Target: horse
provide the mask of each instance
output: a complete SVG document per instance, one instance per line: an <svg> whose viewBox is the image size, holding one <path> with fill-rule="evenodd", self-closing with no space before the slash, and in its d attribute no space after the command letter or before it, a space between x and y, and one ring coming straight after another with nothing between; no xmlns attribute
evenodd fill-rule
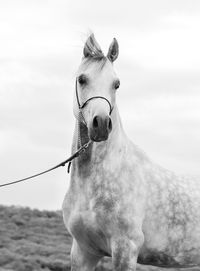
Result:
<svg viewBox="0 0 200 271"><path fill-rule="evenodd" d="M88 142L88 147L81 155L72 162L70 185L63 202L63 216L65 225L73 239L71 251L71 271L86 271L94 270L98 262L105 256L111 257L114 270L119 271L137 270L137 263L169 268L174 267L178 268L185 267L200 266L200 180L179 176L155 163L136 145L130 140L124 132L116 102L116 94L121 83L114 69L113 63L118 58L119 46L115 37L110 45L107 55L105 56L92 33L85 42L82 60L77 72L73 107L76 123L72 146L72 153Z"/></svg>

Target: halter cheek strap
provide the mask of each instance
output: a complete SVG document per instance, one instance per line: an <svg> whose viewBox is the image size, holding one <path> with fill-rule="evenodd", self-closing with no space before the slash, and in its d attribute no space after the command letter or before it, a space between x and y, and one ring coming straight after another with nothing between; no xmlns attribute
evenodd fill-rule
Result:
<svg viewBox="0 0 200 271"><path fill-rule="evenodd" d="M89 102L90 101L94 99L101 99L105 100L108 104L110 109L109 112L109 114L110 116L113 110L113 108L109 100L106 98L102 96L94 96L88 99L84 102L83 102L82 106L80 103L78 93L77 81L76 79L76 84L75 89L76 87L76 94L77 102L80 112Z"/></svg>

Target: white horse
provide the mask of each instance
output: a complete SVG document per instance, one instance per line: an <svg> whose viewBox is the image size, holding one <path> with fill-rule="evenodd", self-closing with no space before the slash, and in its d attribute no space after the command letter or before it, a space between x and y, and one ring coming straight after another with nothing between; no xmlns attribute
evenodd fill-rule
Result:
<svg viewBox="0 0 200 271"><path fill-rule="evenodd" d="M76 127L73 141L72 152L90 140L92 142L84 153L78 158L73 161L70 186L63 203L63 212L65 225L73 238L73 243L71 251L71 266L73 271L84 271L94 270L99 260L105 256L111 256L114 269L118 271L136 270L136 263L165 267L183 267L200 266L200 181L179 177L155 164L135 145L128 139L122 127L116 103L116 92L119 87L120 82L113 68L113 63L118 56L118 44L115 38L111 44L107 56L104 56L92 33L86 41L83 52L83 58L77 74L74 104L74 112L76 119Z"/></svg>

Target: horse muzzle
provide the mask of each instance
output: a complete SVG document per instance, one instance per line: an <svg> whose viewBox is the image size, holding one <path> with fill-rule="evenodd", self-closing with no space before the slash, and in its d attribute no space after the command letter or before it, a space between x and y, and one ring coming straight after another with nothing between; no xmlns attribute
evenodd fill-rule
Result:
<svg viewBox="0 0 200 271"><path fill-rule="evenodd" d="M89 135L91 140L97 142L103 141L107 140L110 133L112 129L112 121L110 117L108 116L103 117L97 115L96 117L95 115L91 123L89 130Z"/></svg>

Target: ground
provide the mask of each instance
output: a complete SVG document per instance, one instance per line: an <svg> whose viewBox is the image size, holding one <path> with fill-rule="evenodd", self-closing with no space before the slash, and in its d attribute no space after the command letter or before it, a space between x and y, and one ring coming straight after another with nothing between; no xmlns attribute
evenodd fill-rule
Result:
<svg viewBox="0 0 200 271"><path fill-rule="evenodd" d="M14 206L8 207L0 206L0 271L6 270L13 271L66 271L70 270L70 258L71 238L64 226L62 218L62 213L59 211L46 211L32 210L29 208L22 208ZM96 271L108 271L113 269L109 258L105 259L97 266ZM166 269L150 267L146 267L139 265L137 271L151 271L166 270ZM196 268L197 269L183 269L185 270L199 271L200 269ZM170 269L170 271L175 271L175 269Z"/></svg>

